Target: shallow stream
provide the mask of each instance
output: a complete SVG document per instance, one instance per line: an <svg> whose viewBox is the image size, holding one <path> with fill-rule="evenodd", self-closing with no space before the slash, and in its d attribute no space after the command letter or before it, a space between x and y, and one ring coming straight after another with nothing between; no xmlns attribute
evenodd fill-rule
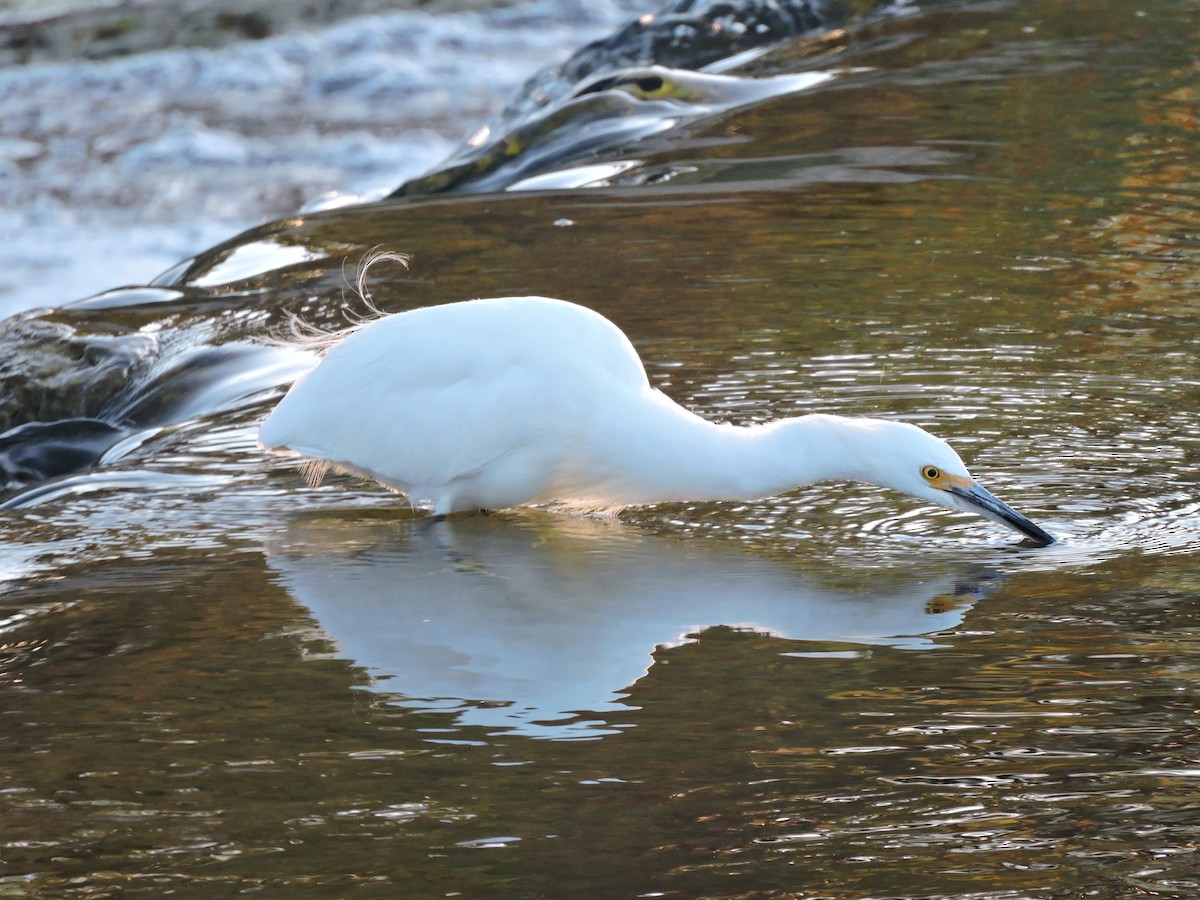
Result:
<svg viewBox="0 0 1200 900"><path fill-rule="evenodd" d="M1124 3L1039 0L897 15L813 42L791 42L745 63L744 76L822 72L832 77L686 123L603 156L604 167L559 177L592 187L397 200L280 220L203 254L150 290L122 291L44 315L80 331L151 334L175 355L275 330L289 311L326 325L356 305L345 279L373 246L411 253L410 270L376 268L372 300L388 312L467 297L538 293L592 305L631 335L655 384L706 416L749 422L816 410L908 418L951 440L987 487L1061 539L1048 549L1023 548L1002 528L865 487L818 486L755 503L683 504L631 510L612 522L535 509L429 522L380 489L341 477L309 489L293 466L256 450L254 432L285 376L308 362L266 351L239 371L250 387L207 394L198 414L170 391L153 394L159 417L109 452L97 468L12 495L0 521L0 890L6 896L302 896L963 898L1194 897L1200 894L1200 371L1200 139L1200 6L1191 0Z"/></svg>

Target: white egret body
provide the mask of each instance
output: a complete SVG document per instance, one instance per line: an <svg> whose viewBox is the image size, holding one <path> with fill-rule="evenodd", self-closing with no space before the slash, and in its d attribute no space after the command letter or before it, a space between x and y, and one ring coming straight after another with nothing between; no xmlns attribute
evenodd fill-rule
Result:
<svg viewBox="0 0 1200 900"><path fill-rule="evenodd" d="M356 328L331 348L316 368L298 381L261 426L259 441L267 449L321 461L376 480L437 514L559 501L599 509L670 501L751 499L779 494L807 483L860 481L885 486L943 506L975 512L1011 526L1042 545L1054 538L977 485L952 447L910 423L811 414L753 427L714 423L687 411L650 385L640 358L626 336L602 315L568 302L538 296L460 302L383 317Z"/></svg>

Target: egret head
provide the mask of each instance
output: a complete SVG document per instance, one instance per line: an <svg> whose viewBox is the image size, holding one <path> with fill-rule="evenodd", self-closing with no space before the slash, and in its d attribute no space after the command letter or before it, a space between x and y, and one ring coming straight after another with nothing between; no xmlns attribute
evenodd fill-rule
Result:
<svg viewBox="0 0 1200 900"><path fill-rule="evenodd" d="M1044 546L1054 542L1054 538L1027 518L1014 510L976 482L959 456L946 442L911 424L877 420L862 420L870 423L872 449L869 458L863 461L867 472L866 480L951 509L975 513L1016 530L1038 545Z"/></svg>

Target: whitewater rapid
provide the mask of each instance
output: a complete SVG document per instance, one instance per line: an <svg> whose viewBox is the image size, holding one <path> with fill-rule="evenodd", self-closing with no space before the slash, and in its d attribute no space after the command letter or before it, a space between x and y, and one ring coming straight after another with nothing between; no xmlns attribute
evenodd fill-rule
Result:
<svg viewBox="0 0 1200 900"><path fill-rule="evenodd" d="M414 10L362 16L316 30L293 32L216 49L172 48L105 60L36 63L0 69L0 315L60 304L120 285L145 283L177 262L254 225L307 208L381 196L444 159L470 131L501 108L530 75L658 4L645 0L531 0L514 6L434 15Z"/></svg>

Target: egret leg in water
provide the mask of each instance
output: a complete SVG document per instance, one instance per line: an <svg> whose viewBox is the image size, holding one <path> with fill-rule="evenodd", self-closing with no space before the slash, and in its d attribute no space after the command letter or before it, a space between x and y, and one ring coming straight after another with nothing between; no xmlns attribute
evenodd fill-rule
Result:
<svg viewBox="0 0 1200 900"><path fill-rule="evenodd" d="M637 352L622 331L598 313L568 302L536 296L459 302L386 316L310 342L326 353L317 367L297 381L261 426L259 440L264 449L314 460L306 465L319 476L327 465L374 479L438 515L558 501L597 510L672 501L741 500L773 496L813 482L863 482L884 486L945 507L977 513L1016 530L1038 545L1051 544L1053 537L977 484L956 452L946 443L910 423L812 414L749 427L712 422L688 411L651 386Z"/></svg>

